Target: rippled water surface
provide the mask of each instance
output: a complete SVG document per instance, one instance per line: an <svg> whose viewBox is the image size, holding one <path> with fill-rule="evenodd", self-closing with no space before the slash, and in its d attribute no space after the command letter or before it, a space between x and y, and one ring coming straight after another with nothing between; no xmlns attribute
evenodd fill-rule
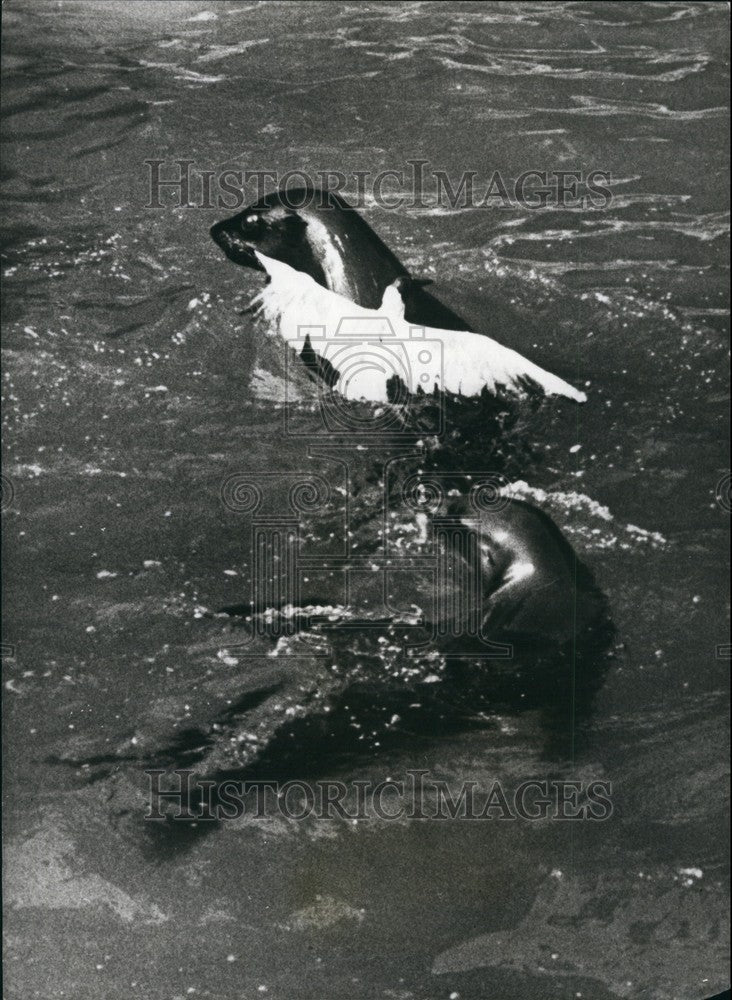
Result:
<svg viewBox="0 0 732 1000"><path fill-rule="evenodd" d="M726 779L728 674L726 553L729 533L728 382L728 5L696 3L55 3L10 1L3 8L3 226L6 473L14 491L3 514L8 571L4 636L8 997L102 998L400 998L702 998L727 987ZM401 259L478 329L505 307L504 341L588 389L584 408L551 401L522 413L501 446L485 431L486 451L563 529L607 595L617 635L591 666L601 684L590 711L574 721L518 687L498 704L480 697L452 713L377 713L330 753L327 733L350 727L341 684L365 671L377 691L408 675L398 653L372 640L300 636L275 658L264 639L253 660L231 654L237 630L201 611L243 600L247 521L221 506L220 485L230 473L309 469L301 441L283 437L275 352L241 309L262 281L225 261L207 235L222 209L147 208L147 159L194 161L199 169L396 170L416 155L457 178L464 169L511 178L529 169L609 171L613 200L606 209L409 207L388 212L369 200L363 214ZM234 822L176 837L153 837L140 818L144 764L232 762L288 777L386 778L419 766L450 782L555 778L612 781L614 814L605 822ZM292 716L316 720L314 733L290 728ZM482 460L483 439L472 436L469 461ZM372 456L358 468L367 483Z"/></svg>

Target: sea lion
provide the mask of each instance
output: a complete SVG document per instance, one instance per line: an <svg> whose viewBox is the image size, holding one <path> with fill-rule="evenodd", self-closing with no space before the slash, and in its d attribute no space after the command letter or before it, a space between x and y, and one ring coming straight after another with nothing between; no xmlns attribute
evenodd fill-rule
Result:
<svg viewBox="0 0 732 1000"><path fill-rule="evenodd" d="M262 270L254 250L309 275L320 285L349 299L362 307L374 309L380 306L385 290L399 277L410 277L408 270L389 249L364 219L338 195L332 192L313 189L303 189L269 194L234 216L217 223L209 230L213 239L231 261L241 266ZM431 279L411 278L406 305L406 320L411 323L446 329L471 330L467 322L425 290Z"/></svg>
<svg viewBox="0 0 732 1000"><path fill-rule="evenodd" d="M493 497L486 506L477 505L474 496L451 496L434 521L438 575L415 573L403 578L389 602L393 608L421 608L425 626L436 634L451 637L451 642L461 648L466 637L486 642L507 637L551 643L585 642L608 625L607 603L590 570L580 561L569 542L549 516L531 504L509 496ZM301 595L296 607L287 602L280 608L246 604L223 607L221 613L270 621L281 611L298 632L316 624L329 628L384 624L383 609L366 614L354 589L349 607L344 606L336 583L332 591ZM394 613L392 622L398 625L413 625L414 612Z"/></svg>

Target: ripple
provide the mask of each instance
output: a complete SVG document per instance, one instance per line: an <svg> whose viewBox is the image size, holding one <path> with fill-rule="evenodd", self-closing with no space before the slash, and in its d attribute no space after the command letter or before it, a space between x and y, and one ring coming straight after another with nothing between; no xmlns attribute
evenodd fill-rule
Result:
<svg viewBox="0 0 732 1000"><path fill-rule="evenodd" d="M491 53L486 65L462 62L448 55L436 58L448 70L462 70L500 76L538 76L562 79L639 80L671 83L682 80L688 76L703 71L711 60L705 56L675 60L667 54L654 58L643 52L635 61L624 58L602 56L608 65L602 68L586 67L580 64L566 65L568 55L564 52L558 53L534 52L522 50L514 54ZM676 62L675 68L653 71L659 62ZM645 72L631 72L627 69L618 68L629 62L633 66L645 69ZM549 60L562 60L565 65L553 65ZM587 53L581 53L586 62Z"/></svg>
<svg viewBox="0 0 732 1000"><path fill-rule="evenodd" d="M533 108L536 112L544 114L587 115L606 116L610 115L637 116L653 119L674 119L680 121L686 121L726 116L728 110L722 106L689 110L671 109L667 105L647 102L619 101L608 101L585 95L573 95L571 99L580 106L571 108Z"/></svg>

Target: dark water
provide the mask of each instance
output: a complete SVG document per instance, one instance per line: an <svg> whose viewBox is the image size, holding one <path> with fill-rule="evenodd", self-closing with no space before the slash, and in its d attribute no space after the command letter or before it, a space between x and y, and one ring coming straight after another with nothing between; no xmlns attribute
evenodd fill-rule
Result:
<svg viewBox="0 0 732 1000"><path fill-rule="evenodd" d="M4 645L8 997L426 998L705 997L726 986L728 661L725 655L729 503L714 498L728 466L727 5L678 3L233 4L227 3L6 3L3 10L5 469L15 493L4 515L7 581ZM232 655L237 630L197 612L242 600L246 523L219 503L220 484L232 473L303 469L303 445L285 436L262 335L239 310L261 282L224 261L207 236L221 209L146 209L147 159L192 159L200 169L397 169L415 154L456 177L465 169L512 178L527 169L608 170L614 198L607 209L365 209L366 218L415 273L434 276L442 296L479 328L496 300L513 308L510 344L588 389L585 407L549 403L522 416L507 438L503 463L563 529L608 596L617 632L591 712L565 731L539 707L475 705L470 725L377 721L360 751L342 760L312 739L286 756L291 715L313 716L338 686L327 666L400 677L400 655L307 635L288 643L293 658ZM274 746L267 765L288 774L380 780L419 766L446 780L604 779L613 782L614 816L605 822L231 822L206 835L162 842L141 829L139 768L145 763L204 760L210 766L268 760L238 735L255 730Z"/></svg>

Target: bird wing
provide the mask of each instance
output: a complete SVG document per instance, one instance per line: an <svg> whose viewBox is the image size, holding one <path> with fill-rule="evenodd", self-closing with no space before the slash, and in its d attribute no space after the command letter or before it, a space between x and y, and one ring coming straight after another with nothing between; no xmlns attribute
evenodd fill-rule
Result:
<svg viewBox="0 0 732 1000"><path fill-rule="evenodd" d="M484 387L493 392L500 386L522 393L533 384L539 387L547 394L561 395L580 403L586 402L586 394L559 377L543 369L514 350L503 345L489 337L462 331L445 331L427 330L426 334L441 345L442 377L440 387L450 392L467 396L478 395Z"/></svg>

